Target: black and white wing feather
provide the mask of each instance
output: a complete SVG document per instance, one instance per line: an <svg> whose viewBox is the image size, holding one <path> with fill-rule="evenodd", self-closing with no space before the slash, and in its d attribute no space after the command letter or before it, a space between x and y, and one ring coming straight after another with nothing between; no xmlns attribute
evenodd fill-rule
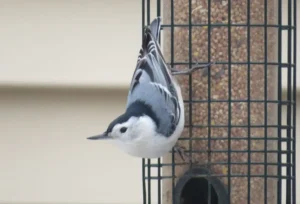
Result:
<svg viewBox="0 0 300 204"><path fill-rule="evenodd" d="M127 110L138 103L144 104L146 108L151 109L153 117L157 123L157 132L166 136L170 136L174 131L179 121L180 115L180 108L178 100L178 96L171 73L162 55L158 41L161 23L161 18L159 17L152 21L151 25L145 28L142 45L139 54L136 68L132 78L127 104Z"/></svg>

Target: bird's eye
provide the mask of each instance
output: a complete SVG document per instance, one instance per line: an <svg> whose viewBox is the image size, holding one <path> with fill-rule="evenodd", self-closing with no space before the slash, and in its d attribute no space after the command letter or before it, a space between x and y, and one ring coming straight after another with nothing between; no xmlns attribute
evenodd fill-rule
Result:
<svg viewBox="0 0 300 204"><path fill-rule="evenodd" d="M122 127L120 130L121 133L124 133L128 130L127 129L126 127Z"/></svg>

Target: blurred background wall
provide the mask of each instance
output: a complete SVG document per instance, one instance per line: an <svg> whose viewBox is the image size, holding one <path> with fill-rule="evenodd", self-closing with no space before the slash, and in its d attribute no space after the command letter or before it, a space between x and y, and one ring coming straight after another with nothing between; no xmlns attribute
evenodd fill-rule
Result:
<svg viewBox="0 0 300 204"><path fill-rule="evenodd" d="M129 0L125 2L121 0L82 1L78 0L43 1L33 0L20 1L0 0L0 135L0 203L89 203L112 204L138 204L142 201L141 160L126 155L109 142L94 142L86 140L86 137L102 132L110 121L124 110L128 88L135 65L141 42L141 0ZM300 113L297 113L299 128Z"/></svg>

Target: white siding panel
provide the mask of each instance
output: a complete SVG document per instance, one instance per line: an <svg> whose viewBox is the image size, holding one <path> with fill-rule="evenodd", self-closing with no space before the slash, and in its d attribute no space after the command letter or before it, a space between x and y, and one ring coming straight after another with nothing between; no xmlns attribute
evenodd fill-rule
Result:
<svg viewBox="0 0 300 204"><path fill-rule="evenodd" d="M126 96L124 92L109 93L105 91L62 91L40 90L0 90L1 97L0 102L0 142L0 203L8 203L12 202L21 203L96 203L111 204L109 203L138 204L142 202L141 160L128 156L122 152L114 145L109 142L93 141L87 140L86 137L105 131L106 126L114 117L123 112Z"/></svg>
<svg viewBox="0 0 300 204"><path fill-rule="evenodd" d="M2 0L0 4L0 73L0 85L11 85L74 86L110 86L117 87L128 86L136 61L141 42L141 6L140 1L134 0L125 1L121 0L91 0L81 1L77 0L43 1L34 0L18 1Z"/></svg>

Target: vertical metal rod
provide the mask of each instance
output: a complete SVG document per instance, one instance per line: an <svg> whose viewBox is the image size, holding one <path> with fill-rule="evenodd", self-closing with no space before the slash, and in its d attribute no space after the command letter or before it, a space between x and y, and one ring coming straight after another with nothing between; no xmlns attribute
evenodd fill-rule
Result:
<svg viewBox="0 0 300 204"><path fill-rule="evenodd" d="M282 59L281 53L282 47L282 0L278 0L278 26L279 24L278 31L278 80L278 102L279 100L278 107L278 127L277 131L278 135L278 142L277 146L278 150L278 167L277 171L278 175L277 196L277 204L281 204L282 195L282 172L281 165L282 167L281 152L281 143L282 139L281 132L282 109L281 104L282 106L282 78L281 80L282 74L281 70L282 66L281 67Z"/></svg>
<svg viewBox="0 0 300 204"><path fill-rule="evenodd" d="M193 131L192 124L192 117L193 112L192 109L192 99L193 101L192 94L192 89L193 91L192 82L192 76L190 73L189 78L189 138L190 136L189 145L189 155L191 159L192 157L192 139L191 141L192 135L192 129ZM192 2L193 1L189 0L189 28L188 26L189 32L189 45L189 57L188 55L189 61L189 68L193 67L192 66L192 17Z"/></svg>
<svg viewBox="0 0 300 204"><path fill-rule="evenodd" d="M210 166L211 160L211 68L208 68L208 76L207 74L208 80L208 119L207 123L209 128L208 129L208 166ZM211 60L211 1L209 0L208 3L208 62L212 61ZM210 178L208 181L208 204L211 204L211 187ZM210 175L210 170L209 173ZM209 174L208 176L210 176Z"/></svg>
<svg viewBox="0 0 300 204"><path fill-rule="evenodd" d="M151 204L151 159L147 159L148 163L148 168L147 166L148 174L147 173L148 180L148 204Z"/></svg>
<svg viewBox="0 0 300 204"><path fill-rule="evenodd" d="M158 204L161 204L161 179L162 181L161 176L161 168L162 168L161 164L161 160L162 159L158 158L158 190L157 188L158 192Z"/></svg>
<svg viewBox="0 0 300 204"><path fill-rule="evenodd" d="M148 204L151 204L151 159L148 159ZM150 25L150 0L147 0L147 25Z"/></svg>
<svg viewBox="0 0 300 204"><path fill-rule="evenodd" d="M268 0L264 0L264 63L264 74L265 72L264 79L264 101L265 99L264 106L265 113L264 116L264 126L265 124L264 131L264 204L267 204L267 195L268 191L267 186L267 175L268 177L267 168L267 154L268 134L268 127L267 129L268 121L268 102L267 104L268 98L268 65L267 67L268 59L268 37L267 39L268 33L267 25L268 23L268 11L267 13L268 5Z"/></svg>
<svg viewBox="0 0 300 204"><path fill-rule="evenodd" d="M161 204L161 180L162 182L161 175L161 167L162 169L161 162L161 158L158 158L158 167L157 171L158 170L157 174L158 174L158 199L157 203L158 202L157 204ZM157 16L160 16L161 14L161 1L159 0L157 0ZM159 44L161 44L161 35L160 33Z"/></svg>
<svg viewBox="0 0 300 204"><path fill-rule="evenodd" d="M148 159L148 203L151 204L151 159ZM150 0L147 0L147 25L151 24L150 23Z"/></svg>
<svg viewBox="0 0 300 204"><path fill-rule="evenodd" d="M144 34L145 19L145 0L142 0L142 39Z"/></svg>
<svg viewBox="0 0 300 204"><path fill-rule="evenodd" d="M158 170L158 190L157 188L158 192L158 199L157 204L161 204L161 197L162 199L161 190L161 184L162 180L161 175L161 169L162 167L161 162L161 158L158 158L158 168L157 166Z"/></svg>
<svg viewBox="0 0 300 204"><path fill-rule="evenodd" d="M288 0L288 50L288 76L287 83L288 81L287 90L287 102L288 100L287 109L287 124L288 128L287 129L287 161L286 174L288 178L286 180L286 188L287 186L286 193L286 203L291 203L291 181L292 177L291 172L291 141L291 119L292 115L291 108L292 92L291 94L292 78L292 72L291 68L292 58L292 32L291 28L292 24L292 1Z"/></svg>
<svg viewBox="0 0 300 204"><path fill-rule="evenodd" d="M146 201L147 198L146 197L146 189L145 174L145 160L143 157L142 162L142 176L143 190L143 204L144 204L148 203Z"/></svg>
<svg viewBox="0 0 300 204"><path fill-rule="evenodd" d="M230 204L231 202L231 124L231 100L232 100L231 95L231 0L228 0L228 98L229 96L228 101L228 203Z"/></svg>
<svg viewBox="0 0 300 204"><path fill-rule="evenodd" d="M174 0L170 0L171 2L171 64L170 62L171 67L174 67ZM175 164L174 151L174 147L172 150L172 203L175 203Z"/></svg>
<svg viewBox="0 0 300 204"><path fill-rule="evenodd" d="M250 48L251 44L250 27L251 19L250 1L252 0L247 0L247 104L248 108L247 112L248 120L248 167L248 172L247 181L248 183L247 188L248 194L247 199L247 203L250 204L251 200L251 154L251 105L250 101L251 97L251 88L250 84L251 76L250 78L251 72L251 65Z"/></svg>
<svg viewBox="0 0 300 204"><path fill-rule="evenodd" d="M150 17L150 13L151 15L150 10L150 0L147 0L147 25L151 24L150 23L150 19L151 21Z"/></svg>
<svg viewBox="0 0 300 204"><path fill-rule="evenodd" d="M293 128L294 126L293 133L293 162L293 168L292 166L293 172L293 185L292 183L293 204L296 204L296 117L297 119L296 112L296 99L297 101L296 82L297 78L296 71L297 51L297 40L296 42L297 34L296 30L297 26L297 0L294 0L293 18L294 24L294 30L293 35L294 39L293 44L294 55L293 56L294 65L293 74L293 99L295 103L294 102L293 109Z"/></svg>
<svg viewBox="0 0 300 204"><path fill-rule="evenodd" d="M161 16L161 0L157 0L157 16ZM160 43L160 40L159 41Z"/></svg>
<svg viewBox="0 0 300 204"><path fill-rule="evenodd" d="M146 187L146 181L145 177L146 173L145 170L146 166L145 164L145 160L143 157L142 162L142 177L143 193L143 204L147 204ZM142 30L141 28L142 34L142 40L143 38L144 33L145 13L145 0L142 0Z"/></svg>

